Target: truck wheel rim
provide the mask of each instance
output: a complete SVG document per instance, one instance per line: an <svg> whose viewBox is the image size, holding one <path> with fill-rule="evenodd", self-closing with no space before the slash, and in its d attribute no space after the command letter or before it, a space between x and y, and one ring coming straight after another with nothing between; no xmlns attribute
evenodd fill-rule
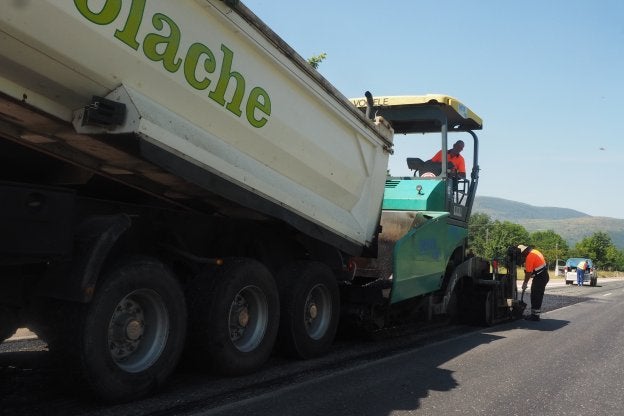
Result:
<svg viewBox="0 0 624 416"><path fill-rule="evenodd" d="M237 293L230 307L229 316L229 324L230 338L235 347L242 352L248 352L253 350L262 342L268 323L268 305L266 296L261 289L255 286L247 286Z"/></svg>
<svg viewBox="0 0 624 416"><path fill-rule="evenodd" d="M304 307L304 322L306 331L309 337L316 340L321 339L325 334L330 324L332 311L331 296L327 287L321 284L317 284L309 290Z"/></svg>
<svg viewBox="0 0 624 416"><path fill-rule="evenodd" d="M141 289L132 292L125 297L116 305L109 323L108 332L108 344L111 357L117 366L128 373L138 373L152 366L160 356L165 347L169 330L169 321L166 307L160 295L151 289Z"/></svg>

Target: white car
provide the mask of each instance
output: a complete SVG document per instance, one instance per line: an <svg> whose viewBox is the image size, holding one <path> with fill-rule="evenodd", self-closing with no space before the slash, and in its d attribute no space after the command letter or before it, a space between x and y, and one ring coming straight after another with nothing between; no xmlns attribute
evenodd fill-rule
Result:
<svg viewBox="0 0 624 416"><path fill-rule="evenodd" d="M577 284L577 266L581 261L586 260L589 264L589 268L585 270L583 284L589 283L591 287L592 286L596 286L597 282L597 277L593 262L591 259L581 258L569 258L566 262L565 266L564 271L565 280L566 284Z"/></svg>

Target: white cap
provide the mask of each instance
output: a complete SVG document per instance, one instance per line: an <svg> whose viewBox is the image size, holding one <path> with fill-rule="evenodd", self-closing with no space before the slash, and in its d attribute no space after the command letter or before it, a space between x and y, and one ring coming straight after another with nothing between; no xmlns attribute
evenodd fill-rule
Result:
<svg viewBox="0 0 624 416"><path fill-rule="evenodd" d="M518 245L518 248L520 251L522 255L528 248L528 246L522 245Z"/></svg>

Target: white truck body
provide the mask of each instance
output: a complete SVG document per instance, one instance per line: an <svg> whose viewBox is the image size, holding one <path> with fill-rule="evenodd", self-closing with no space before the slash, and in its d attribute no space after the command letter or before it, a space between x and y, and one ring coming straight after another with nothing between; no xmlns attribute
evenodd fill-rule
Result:
<svg viewBox="0 0 624 416"><path fill-rule="evenodd" d="M381 132L240 3L236 12L219 0L95 1L42 1L0 2L0 92L63 122L74 121L79 134L47 134L44 139L35 139L30 131L30 146L54 141L79 148L93 133L137 133L143 141L206 172L258 197L260 212L283 219L318 238L354 252L370 243L376 233L392 133ZM129 105L125 123L120 126L82 126L80 116L93 96L105 96ZM123 181L141 176L154 180L158 174L139 168L136 160L124 160L116 154L106 158L101 150L91 155L102 158L99 171ZM172 178L161 196L183 203L191 196ZM170 173L213 191L204 179L172 170L161 160L152 160ZM246 205L249 199L218 191L224 197ZM4 112L14 103L4 103Z"/></svg>

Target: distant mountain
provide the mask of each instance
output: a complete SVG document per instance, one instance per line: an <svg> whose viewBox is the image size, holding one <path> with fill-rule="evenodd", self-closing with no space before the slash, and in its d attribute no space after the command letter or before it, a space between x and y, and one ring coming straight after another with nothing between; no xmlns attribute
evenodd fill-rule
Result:
<svg viewBox="0 0 624 416"><path fill-rule="evenodd" d="M594 217L576 210L566 208L548 207L538 207L527 204L495 197L477 196L473 206L473 213L482 213L488 215L492 220L507 221L521 225L531 232L539 230L552 230L559 235L572 247L579 241L599 231L607 233L611 238L614 245L619 249L624 249L624 220L606 217Z"/></svg>
<svg viewBox="0 0 624 416"><path fill-rule="evenodd" d="M473 211L481 212L490 216L493 220L508 221L516 222L516 220L540 219L549 220L558 220L575 218L590 217L589 215L578 211L566 208L548 207L538 207L523 203L494 197L480 196L476 196Z"/></svg>

